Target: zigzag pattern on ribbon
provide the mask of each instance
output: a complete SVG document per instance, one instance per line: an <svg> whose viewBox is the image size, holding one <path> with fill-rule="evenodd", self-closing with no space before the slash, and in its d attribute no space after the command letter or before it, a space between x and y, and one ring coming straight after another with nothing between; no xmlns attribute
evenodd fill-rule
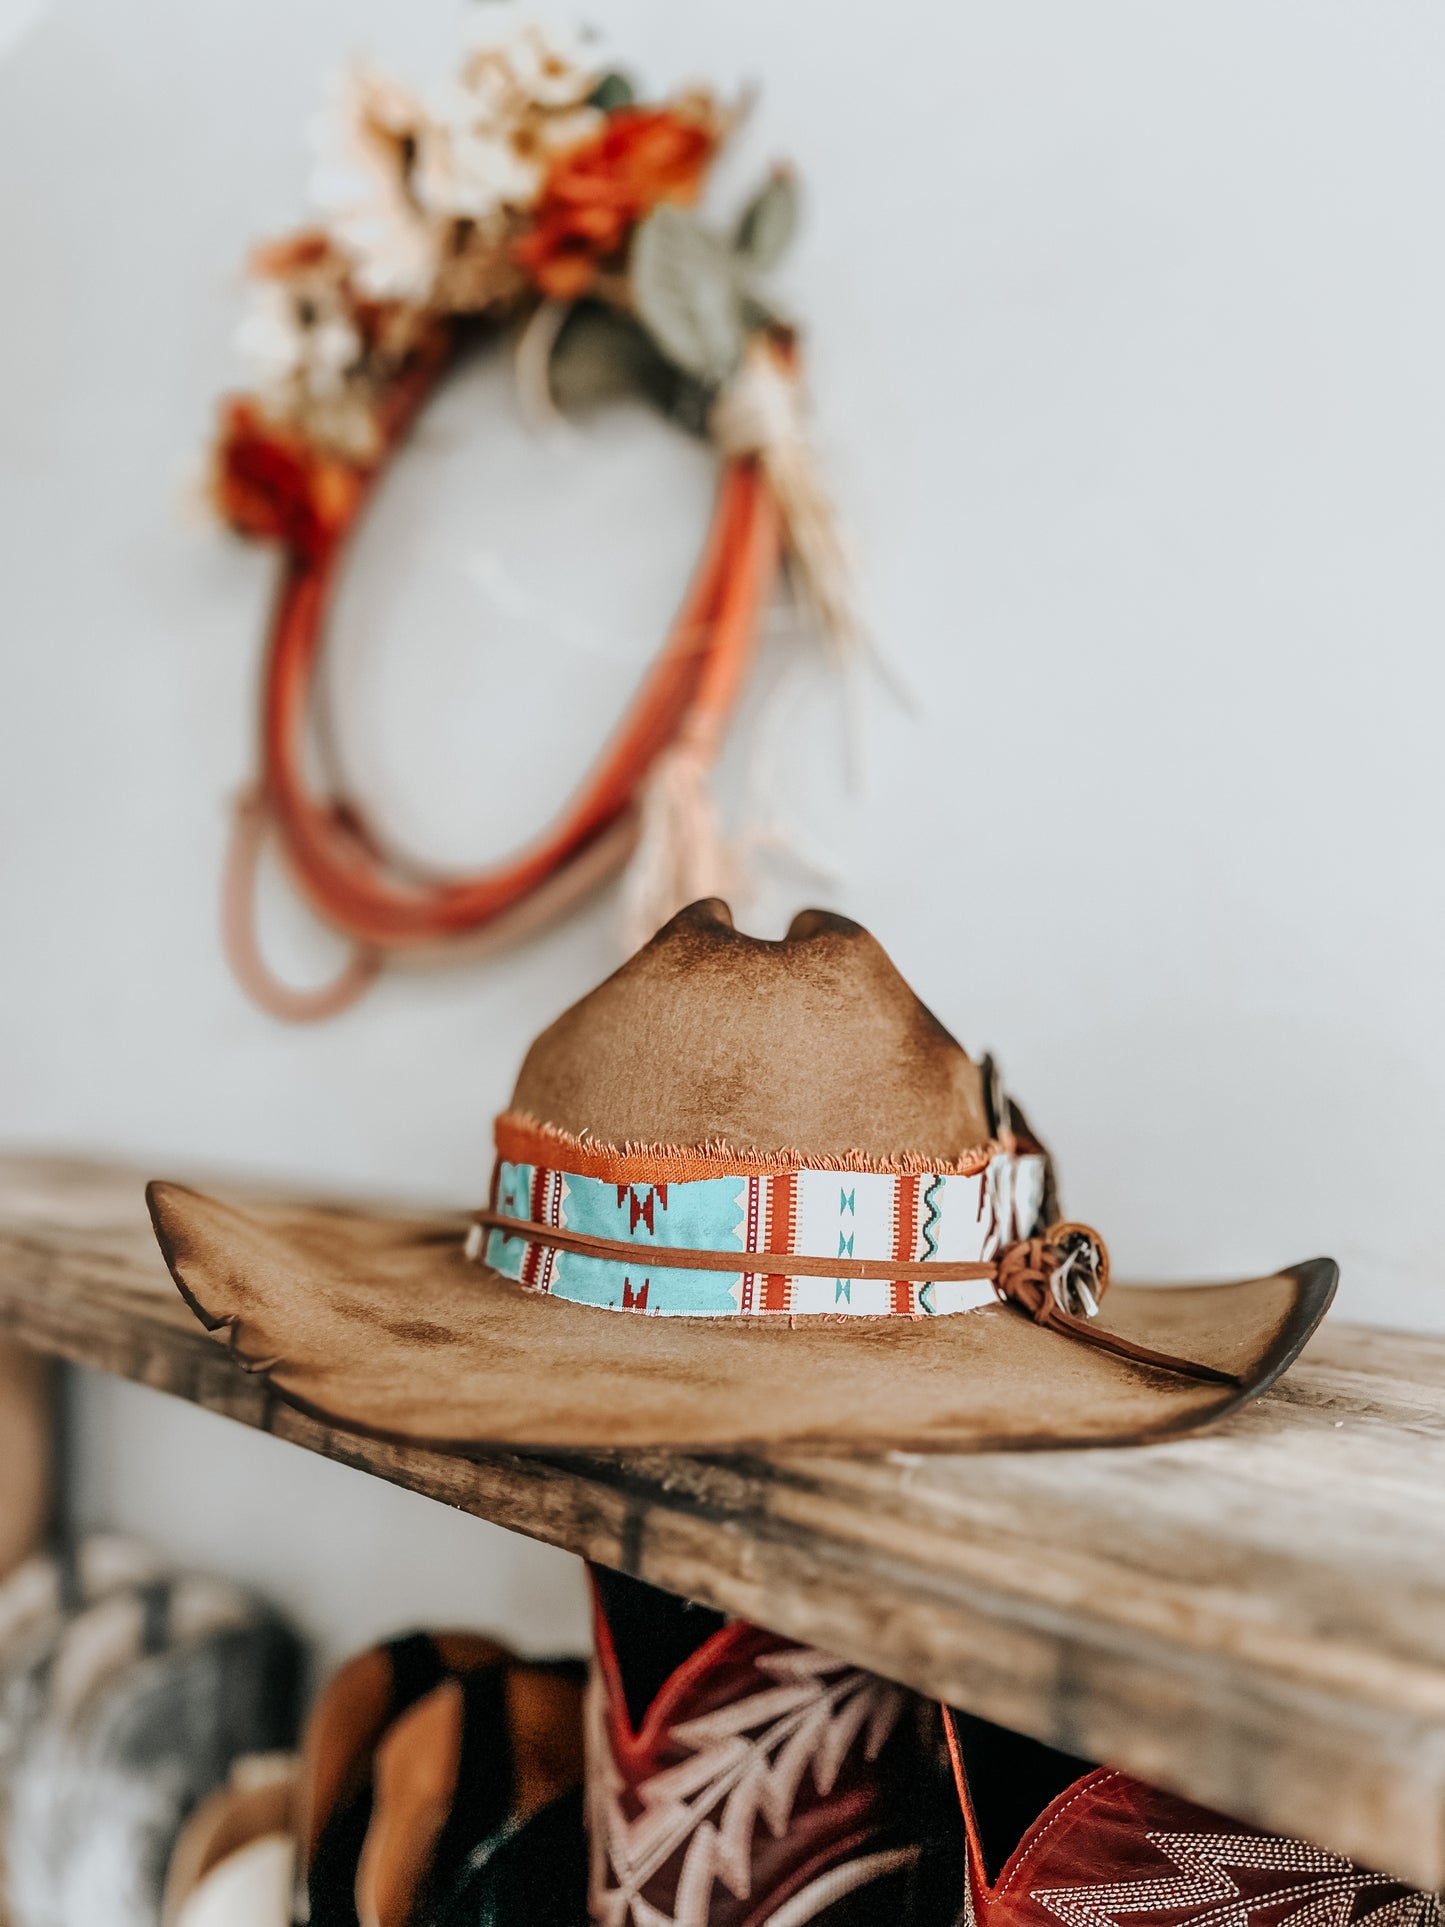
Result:
<svg viewBox="0 0 1445 1927"><path fill-rule="evenodd" d="M923 1200L927 1213L921 1228L921 1234L925 1248L924 1256L930 1260L937 1257L937 1240L933 1230L940 1216L940 1210L937 1200L939 1192L943 1189L943 1177L935 1175L924 1192Z"/></svg>

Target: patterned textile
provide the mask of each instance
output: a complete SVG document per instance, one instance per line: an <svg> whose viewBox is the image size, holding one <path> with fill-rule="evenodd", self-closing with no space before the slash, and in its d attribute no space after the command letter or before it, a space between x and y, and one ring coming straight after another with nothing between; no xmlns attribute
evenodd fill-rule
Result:
<svg viewBox="0 0 1445 1927"><path fill-rule="evenodd" d="M895 1281L681 1270L648 1263L648 1247L780 1252L823 1258L972 1262L990 1259L1003 1244L1032 1235L1039 1225L1046 1185L1046 1158L1037 1154L1012 1155L1000 1151L975 1175L802 1168L707 1177L685 1182L619 1182L537 1164L498 1160L494 1209L504 1215L637 1245L635 1263L533 1245L494 1228L485 1241L485 1260L498 1272L536 1290L590 1305L676 1316L748 1315L761 1313L930 1316L968 1311L995 1301L988 1281Z"/></svg>

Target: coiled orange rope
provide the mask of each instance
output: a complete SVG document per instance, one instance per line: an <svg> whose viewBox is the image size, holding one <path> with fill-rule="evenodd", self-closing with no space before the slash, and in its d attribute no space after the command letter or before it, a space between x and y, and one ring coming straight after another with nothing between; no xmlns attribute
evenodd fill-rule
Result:
<svg viewBox="0 0 1445 1927"><path fill-rule="evenodd" d="M231 967L248 994L268 1013L291 1022L320 1019L342 1011L362 995L387 960L465 943L500 944L555 916L624 864L638 837L638 795L662 753L683 745L705 764L711 760L746 673L761 613L770 599L781 555L782 525L775 496L757 457L735 457L724 462L711 528L687 597L626 717L557 822L510 860L479 873L441 878L422 876L388 851L356 805L344 796L317 794L302 768L329 607L345 547L380 475L449 363L443 339L425 350L390 400L383 453L334 538L310 552L288 549L270 623L261 701L259 778L237 805L224 886L223 935ZM297 990L278 979L261 954L254 926L254 875L266 838L275 838L287 871L316 915L352 942L352 956L334 981L314 990Z"/></svg>

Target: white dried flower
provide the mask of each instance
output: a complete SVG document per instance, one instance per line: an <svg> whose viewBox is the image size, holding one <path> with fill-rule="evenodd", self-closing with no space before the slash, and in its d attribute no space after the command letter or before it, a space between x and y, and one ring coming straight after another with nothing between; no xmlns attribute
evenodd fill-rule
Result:
<svg viewBox="0 0 1445 1927"><path fill-rule="evenodd" d="M348 374L360 361L363 351L362 337L334 290L297 288L283 280L258 281L236 335L236 349L261 394L274 398L295 387L314 400L330 400L341 396Z"/></svg>
<svg viewBox="0 0 1445 1927"><path fill-rule="evenodd" d="M252 287L247 308L235 332L235 350L246 372L259 390L267 392L283 386L296 374L304 359L304 345L288 290L274 282L263 282Z"/></svg>
<svg viewBox="0 0 1445 1927"><path fill-rule="evenodd" d="M477 116L469 92L459 88L446 98L428 131L417 159L413 182L419 202L433 215L483 222L503 208L529 208L540 191L544 172L538 154L517 138L519 123L509 120L487 120Z"/></svg>
<svg viewBox="0 0 1445 1927"><path fill-rule="evenodd" d="M317 163L312 182L312 197L333 239L353 259L357 288L373 298L424 302L437 275L442 237L417 195L413 170L433 129L421 104L409 91L369 67L357 65L341 78L317 130Z"/></svg>
<svg viewBox="0 0 1445 1927"><path fill-rule="evenodd" d="M599 132L607 116L599 109L587 105L569 111L553 112L537 117L533 125L537 140L548 154L558 153L587 141Z"/></svg>
<svg viewBox="0 0 1445 1927"><path fill-rule="evenodd" d="M514 114L528 106L552 111L581 105L592 92L600 79L596 63L580 36L532 21L523 21L502 34L481 35L472 42L463 70L463 85L475 93L484 111L497 112L510 99Z"/></svg>
<svg viewBox="0 0 1445 1927"><path fill-rule="evenodd" d="M601 115L584 104L597 79L580 46L526 23L504 36L474 43L459 80L435 100L420 146L413 178L417 197L432 215L484 223L504 211L530 208L541 191L549 156L590 136L601 122Z"/></svg>

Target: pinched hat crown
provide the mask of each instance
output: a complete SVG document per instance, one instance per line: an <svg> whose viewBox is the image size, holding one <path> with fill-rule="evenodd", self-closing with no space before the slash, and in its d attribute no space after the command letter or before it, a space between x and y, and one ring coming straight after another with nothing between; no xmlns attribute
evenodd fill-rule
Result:
<svg viewBox="0 0 1445 1927"><path fill-rule="evenodd" d="M797 916L782 942L760 940L735 930L726 904L708 899L680 912L642 951L546 1029L527 1053L511 1109L571 1135L615 1144L728 1145L736 1149L799 1154L808 1159L955 1163L989 1142L990 1131L980 1070L906 984L878 942L857 923L814 909Z"/></svg>

